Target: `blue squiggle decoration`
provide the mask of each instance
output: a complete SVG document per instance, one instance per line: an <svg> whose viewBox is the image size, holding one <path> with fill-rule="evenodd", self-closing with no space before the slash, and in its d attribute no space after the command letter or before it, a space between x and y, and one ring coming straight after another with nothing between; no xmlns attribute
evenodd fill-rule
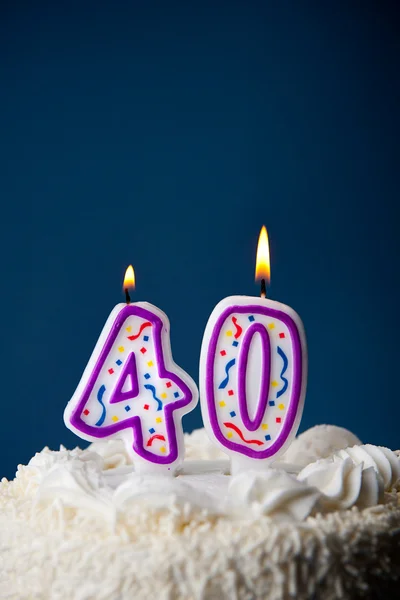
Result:
<svg viewBox="0 0 400 600"><path fill-rule="evenodd" d="M288 387L288 380L284 377L284 373L285 373L288 366L288 359L286 355L280 347L278 347L277 350L278 353L281 357L283 361L283 367L281 372L280 377L283 382L283 386L277 393L277 398L278 398L283 395L286 391Z"/></svg>
<svg viewBox="0 0 400 600"><path fill-rule="evenodd" d="M144 388L150 390L152 394L155 401L157 401L158 405L157 411L158 411L162 410L163 404L161 400L156 397L156 390L154 386L149 384L144 385Z"/></svg>
<svg viewBox="0 0 400 600"><path fill-rule="evenodd" d="M228 385L229 379L229 371L233 366L235 364L235 360L237 359L231 359L226 365L225 367L226 377L220 384L218 389L223 389Z"/></svg>
<svg viewBox="0 0 400 600"><path fill-rule="evenodd" d="M99 389L97 396L98 401L102 407L102 414L99 419L95 424L97 426L101 426L104 422L106 415L106 408L104 404L102 399L106 389L105 385L102 385Z"/></svg>

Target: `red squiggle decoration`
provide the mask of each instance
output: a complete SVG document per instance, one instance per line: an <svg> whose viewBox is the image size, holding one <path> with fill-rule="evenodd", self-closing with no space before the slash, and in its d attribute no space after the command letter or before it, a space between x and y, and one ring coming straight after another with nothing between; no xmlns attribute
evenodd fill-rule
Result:
<svg viewBox="0 0 400 600"><path fill-rule="evenodd" d="M237 322L237 318L236 317L232 317L232 321L236 329L236 332L234 336L236 340L237 339L238 339L242 333L243 329Z"/></svg>
<svg viewBox="0 0 400 600"><path fill-rule="evenodd" d="M128 336L128 338L129 340L133 341L139 337L144 329L152 325L150 322L146 322L141 325L141 326L138 333L134 335Z"/></svg>
<svg viewBox="0 0 400 600"><path fill-rule="evenodd" d="M154 440L158 439L159 440L165 441L165 437L163 435L159 434L154 434L154 435L150 437L147 443L147 446L151 446Z"/></svg>
<svg viewBox="0 0 400 600"><path fill-rule="evenodd" d="M245 439L243 434L241 430L235 425L234 424L229 422L225 422L224 425L226 427L234 430L245 443L251 444L255 444L260 446L264 444L264 443L259 440L249 440Z"/></svg>

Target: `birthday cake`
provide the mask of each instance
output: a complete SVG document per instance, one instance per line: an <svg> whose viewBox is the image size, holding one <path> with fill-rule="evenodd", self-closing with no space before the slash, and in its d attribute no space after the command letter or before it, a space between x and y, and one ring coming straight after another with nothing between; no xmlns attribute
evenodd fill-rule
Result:
<svg viewBox="0 0 400 600"><path fill-rule="evenodd" d="M0 524L1 554L0 597L10 599L92 600L191 599L248 600L398 598L400 571L400 460L398 454L380 446L364 445L348 431L330 426L318 426L298 436L280 460L264 471L246 471L230 476L227 456L211 444L203 429L185 435L186 458L174 477L136 472L125 444L119 439L96 441L86 449L52 451L47 448L36 454L26 466L20 464L14 481L3 479L0 486Z"/></svg>
<svg viewBox="0 0 400 600"><path fill-rule="evenodd" d="M400 580L400 460L397 454L386 448L363 443L349 431L331 426L318 426L296 438L304 403L307 378L307 351L304 327L298 315L289 306L261 297L234 296L223 299L212 311L204 333L200 361L200 401L205 429L183 436L182 417L196 407L199 392L193 380L172 358L169 319L159 308L146 302L131 303L125 281L126 303L117 305L111 312L75 392L65 409L64 422L75 434L92 443L87 449L42 450L25 466L19 466L15 479L0 484L0 598L47 600L284 600L380 599L393 597Z"/></svg>

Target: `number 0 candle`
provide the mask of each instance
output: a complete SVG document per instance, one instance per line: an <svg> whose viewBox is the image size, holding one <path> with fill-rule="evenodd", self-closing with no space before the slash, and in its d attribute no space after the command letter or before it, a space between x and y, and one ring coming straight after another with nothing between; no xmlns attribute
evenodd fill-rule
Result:
<svg viewBox="0 0 400 600"><path fill-rule="evenodd" d="M293 309L281 303L266 299L265 277L269 279L269 253L267 233L264 227L260 234L257 255L256 278L262 278L261 297L234 296L224 299L216 306L209 319L203 339L200 366L200 392L203 420L209 436L231 457L233 472L250 468L263 468L287 448L297 431L301 418L306 388L307 368L306 340L302 322Z"/></svg>
<svg viewBox="0 0 400 600"><path fill-rule="evenodd" d="M130 303L128 286L134 284L134 273L130 266L124 284L128 303L117 305L110 314L77 389L65 410L64 419L67 426L79 436L90 441L100 438L118 437L125 441L138 470L160 470L171 473L183 458L184 447L181 417L195 407L198 399L198 391L191 377L174 363L170 349L169 322L165 314L153 305L145 302Z"/></svg>

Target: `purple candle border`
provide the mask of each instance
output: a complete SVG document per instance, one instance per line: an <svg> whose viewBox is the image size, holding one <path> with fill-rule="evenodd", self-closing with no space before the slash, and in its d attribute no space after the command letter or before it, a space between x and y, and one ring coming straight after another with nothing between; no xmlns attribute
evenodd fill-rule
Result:
<svg viewBox="0 0 400 600"><path fill-rule="evenodd" d="M289 315L282 311L265 306L248 304L250 305L233 305L224 310L216 321L211 335L206 362L206 397L209 419L215 438L226 448L254 459L266 459L275 455L285 443L295 423L301 398L302 384L302 368L303 364L301 340L296 323ZM282 429L275 442L267 449L259 452L231 441L224 436L218 422L215 404L214 385L214 365L218 340L223 325L228 317L233 313L246 314L246 313L259 314L280 320L287 326L290 334L293 348L294 372L292 391L287 414ZM246 378L246 372L238 372L239 386L246 384L239 380Z"/></svg>
<svg viewBox="0 0 400 600"><path fill-rule="evenodd" d="M130 400L136 398L139 394L139 384L137 374L136 359L134 353L130 353L127 358L116 385L110 394L109 404L113 404ZM132 390L128 392L122 392L122 389L125 383L128 371L131 371Z"/></svg>
<svg viewBox="0 0 400 600"><path fill-rule="evenodd" d="M133 431L133 450L142 458L155 464L171 464L178 459L179 451L174 418L174 411L185 407L191 403L193 395L188 385L178 375L167 370L164 361L162 341L162 330L165 325L160 317L149 310L133 305L124 306L116 317L108 335L107 339L98 357L79 400L69 416L69 420L72 426L86 435L98 438L105 438L130 427ZM116 339L128 316L137 316L151 322L153 331L157 365L160 377L173 381L181 390L184 397L165 405L164 409L165 423L168 439L170 452L164 456L158 456L148 451L144 448L140 416L137 415L105 427L97 427L86 424L81 417L84 408L96 383L101 370Z"/></svg>
<svg viewBox="0 0 400 600"><path fill-rule="evenodd" d="M239 410L244 426L250 431L256 431L261 424L267 407L270 382L271 356L271 347L269 333L261 323L254 323L249 327L244 335L238 361L238 372L242 374L238 379L238 400ZM261 383L260 387L256 413L252 420L249 416L246 399L246 377L248 358L251 342L256 333L260 334L262 349L262 364Z"/></svg>

